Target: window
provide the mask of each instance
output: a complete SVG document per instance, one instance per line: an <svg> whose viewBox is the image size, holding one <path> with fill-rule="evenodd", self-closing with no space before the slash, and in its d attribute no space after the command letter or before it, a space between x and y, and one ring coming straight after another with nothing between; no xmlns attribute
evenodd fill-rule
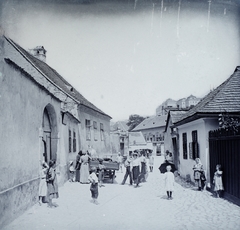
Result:
<svg viewBox="0 0 240 230"><path fill-rule="evenodd" d="M93 122L94 132L94 140L97 141L97 122L95 121Z"/></svg>
<svg viewBox="0 0 240 230"><path fill-rule="evenodd" d="M153 135L153 141L155 141L155 135Z"/></svg>
<svg viewBox="0 0 240 230"><path fill-rule="evenodd" d="M197 130L193 130L195 131L192 131L192 157L190 158L194 159L199 157L199 149L197 139L198 141Z"/></svg>
<svg viewBox="0 0 240 230"><path fill-rule="evenodd" d="M183 159L187 159L187 133L183 133L182 135L183 145Z"/></svg>
<svg viewBox="0 0 240 230"><path fill-rule="evenodd" d="M72 143L71 130L69 130L69 153L71 153L72 149Z"/></svg>
<svg viewBox="0 0 240 230"><path fill-rule="evenodd" d="M86 134L86 140L91 140L91 132L90 128L91 128L90 120L85 119L87 120L85 120Z"/></svg>
<svg viewBox="0 0 240 230"><path fill-rule="evenodd" d="M102 123L100 123L100 131L101 141L105 140L104 139L104 127Z"/></svg>
<svg viewBox="0 0 240 230"><path fill-rule="evenodd" d="M76 152L76 133L77 132L73 131L73 152Z"/></svg>

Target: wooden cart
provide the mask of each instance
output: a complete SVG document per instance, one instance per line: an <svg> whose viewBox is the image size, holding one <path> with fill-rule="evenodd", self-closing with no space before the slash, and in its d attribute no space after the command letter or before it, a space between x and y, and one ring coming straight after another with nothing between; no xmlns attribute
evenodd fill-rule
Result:
<svg viewBox="0 0 240 230"><path fill-rule="evenodd" d="M103 161L103 165L107 168L104 169L104 180L107 179L108 179L112 180L112 184L113 183L116 176L115 175L115 171L118 170L119 170L119 164L120 163L116 162L110 160L108 161ZM97 173L98 175L99 167L99 161L97 160L92 160L89 162L90 168L91 169L92 167L96 167L97 169Z"/></svg>

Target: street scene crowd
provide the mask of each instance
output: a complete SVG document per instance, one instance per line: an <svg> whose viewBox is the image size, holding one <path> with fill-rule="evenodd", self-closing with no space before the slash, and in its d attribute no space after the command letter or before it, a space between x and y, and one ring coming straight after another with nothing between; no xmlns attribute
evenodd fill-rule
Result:
<svg viewBox="0 0 240 230"><path fill-rule="evenodd" d="M87 152L78 157L80 164L80 178L78 175L79 164L70 162L69 171L75 173L70 173L68 182L58 189L55 168L55 164L50 161L49 165L43 164L42 176L45 177L46 188L43 189L43 179L40 183L39 191L44 192L47 194L39 193L39 203L34 206L10 224L4 228L4 230L15 229L110 229L183 229L238 229L240 225L239 221L240 211L239 207L223 199L215 199L220 196L212 194L205 189L204 183L200 180L203 169L200 159L196 159L196 163L193 167L193 173L197 184L190 184L180 178L176 172L172 161L171 153L167 152L164 156L152 156L151 152L141 151L135 151L125 159L119 154L117 158L119 169L116 174L114 179L114 183L109 183L100 172L104 172L104 166L100 169L96 167L88 168L84 174L83 170L85 166L90 164L91 155ZM221 171L220 166L217 166L214 180L218 191L222 190ZM57 204L51 200L59 197ZM83 161L86 157L89 161ZM51 173L51 177L47 175Z"/></svg>

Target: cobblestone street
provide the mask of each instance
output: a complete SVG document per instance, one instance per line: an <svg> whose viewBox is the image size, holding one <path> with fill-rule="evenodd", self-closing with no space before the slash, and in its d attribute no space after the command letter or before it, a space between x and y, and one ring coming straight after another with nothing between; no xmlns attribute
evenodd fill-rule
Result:
<svg viewBox="0 0 240 230"><path fill-rule="evenodd" d="M240 207L220 198L214 198L210 192L206 191L200 192L192 187L186 188L177 183L175 185L175 190L173 194L173 200L167 200L163 180L163 175L159 173L158 167L162 163L163 157L155 157L154 172L150 173L147 182L140 184L140 188L135 188L127 183L120 186L124 173L117 172L115 183L105 183L105 187L99 188L99 204L96 205L90 202L91 198L89 189L89 185L83 185L79 183L73 183L67 182L64 186L59 189L60 197L56 202L60 207L49 209L45 203L41 207L37 204L23 214L9 225L2 230L41 229L54 229L58 230L81 229L102 229L106 230L111 229L135 230L148 229L179 229L177 230L186 229L193 230L206 229L240 229Z"/></svg>

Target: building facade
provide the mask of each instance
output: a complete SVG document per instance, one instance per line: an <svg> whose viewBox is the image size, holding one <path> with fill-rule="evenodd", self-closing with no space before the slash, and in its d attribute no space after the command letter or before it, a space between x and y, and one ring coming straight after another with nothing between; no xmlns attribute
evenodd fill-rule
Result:
<svg viewBox="0 0 240 230"><path fill-rule="evenodd" d="M39 172L41 167L40 163L44 161L48 162L52 159L57 161L57 178L60 185L64 183L68 178L68 164L70 160L74 160L78 151L86 149L90 146L96 149L100 154L110 151L110 121L111 117L103 112L87 100L81 94L53 69L42 60L35 57L13 41L5 36L0 36L0 108L1 112L0 119L0 137L1 141L0 160L1 179L0 190L0 227L11 221L17 216L34 204L38 199Z"/></svg>

